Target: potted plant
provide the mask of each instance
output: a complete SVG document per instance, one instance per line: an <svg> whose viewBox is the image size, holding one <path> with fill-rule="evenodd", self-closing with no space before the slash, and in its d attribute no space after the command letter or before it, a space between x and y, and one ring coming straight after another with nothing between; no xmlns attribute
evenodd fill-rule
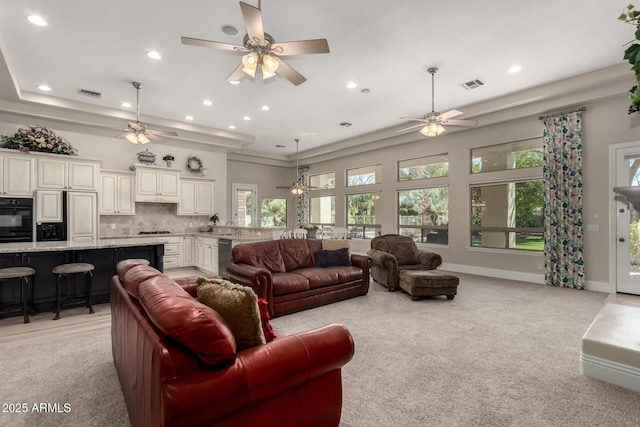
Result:
<svg viewBox="0 0 640 427"><path fill-rule="evenodd" d="M214 224L212 225L215 226L218 221L219 223L219 217L217 213L214 213L210 218L210 222Z"/></svg>
<svg viewBox="0 0 640 427"><path fill-rule="evenodd" d="M316 235L318 228L316 225L312 224L305 224L300 228L307 230L307 237L310 238L316 238Z"/></svg>
<svg viewBox="0 0 640 427"><path fill-rule="evenodd" d="M173 155L169 154L167 154L162 158L165 162L167 166L167 167L171 167L172 163L175 159Z"/></svg>

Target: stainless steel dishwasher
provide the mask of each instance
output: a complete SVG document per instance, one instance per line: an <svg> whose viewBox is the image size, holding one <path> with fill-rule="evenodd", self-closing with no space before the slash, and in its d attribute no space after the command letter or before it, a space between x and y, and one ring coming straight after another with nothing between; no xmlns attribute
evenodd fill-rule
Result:
<svg viewBox="0 0 640 427"><path fill-rule="evenodd" d="M226 270L226 266L231 262L232 258L231 252L232 250L232 240L225 238L218 238L218 275L223 278L227 278Z"/></svg>

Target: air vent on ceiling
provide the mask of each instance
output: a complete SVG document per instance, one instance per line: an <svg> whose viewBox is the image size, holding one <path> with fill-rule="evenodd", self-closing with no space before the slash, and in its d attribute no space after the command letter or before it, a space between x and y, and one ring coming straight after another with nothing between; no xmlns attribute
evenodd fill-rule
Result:
<svg viewBox="0 0 640 427"><path fill-rule="evenodd" d="M84 89L78 88L77 92L81 95L99 99L101 98L101 93Z"/></svg>
<svg viewBox="0 0 640 427"><path fill-rule="evenodd" d="M346 122L343 122L339 123L339 125L344 127L348 127L352 126L352 124L348 122L344 121Z"/></svg>
<svg viewBox="0 0 640 427"><path fill-rule="evenodd" d="M481 87L485 85L485 83L479 79L475 79L461 84L461 86L467 90L475 89Z"/></svg>

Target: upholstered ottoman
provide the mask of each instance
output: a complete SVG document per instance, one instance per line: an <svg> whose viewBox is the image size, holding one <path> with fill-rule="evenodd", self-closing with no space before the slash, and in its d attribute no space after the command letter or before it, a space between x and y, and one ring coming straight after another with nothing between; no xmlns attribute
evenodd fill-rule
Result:
<svg viewBox="0 0 640 427"><path fill-rule="evenodd" d="M417 301L423 296L446 295L447 299L453 300L457 292L457 287L459 283L459 278L451 274L437 270L401 270L399 273L399 286L411 296L412 300Z"/></svg>

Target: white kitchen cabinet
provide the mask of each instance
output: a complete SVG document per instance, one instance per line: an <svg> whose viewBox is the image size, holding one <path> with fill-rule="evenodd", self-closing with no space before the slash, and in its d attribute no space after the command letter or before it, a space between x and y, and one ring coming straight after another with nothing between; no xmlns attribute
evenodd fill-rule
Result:
<svg viewBox="0 0 640 427"><path fill-rule="evenodd" d="M180 181L179 170L147 166L136 166L136 190L135 201L140 202L175 203L179 202Z"/></svg>
<svg viewBox="0 0 640 427"><path fill-rule="evenodd" d="M204 268L203 267L204 259L204 238L200 237L196 237L195 240L195 266L200 269Z"/></svg>
<svg viewBox="0 0 640 427"><path fill-rule="evenodd" d="M191 236L183 236L182 239L181 256L182 254L181 265L184 266L191 266L195 265L195 237Z"/></svg>
<svg viewBox="0 0 640 427"><path fill-rule="evenodd" d="M181 266L181 253L182 239L177 236L173 237L167 237L167 242L164 246L164 256L163 260L165 268L173 268Z"/></svg>
<svg viewBox="0 0 640 427"><path fill-rule="evenodd" d="M65 189L89 191L97 191L99 178L99 163L96 161L71 160L48 158L44 157L37 159L37 188L42 189Z"/></svg>
<svg viewBox="0 0 640 427"><path fill-rule="evenodd" d="M63 221L63 192L60 190L36 190L36 204L35 208L36 212L36 223L57 223Z"/></svg>
<svg viewBox="0 0 640 427"><path fill-rule="evenodd" d="M195 266L206 272L217 274L218 272L218 243L217 239L204 237L205 238L198 238L202 240L198 245L198 255L200 258L200 264Z"/></svg>
<svg viewBox="0 0 640 427"><path fill-rule="evenodd" d="M17 155L7 154L0 155L0 166L1 170L0 177L2 181L0 183L0 193L4 196L24 196L31 197L35 188L34 183L34 176L35 172L34 163L34 158L26 156L22 154Z"/></svg>
<svg viewBox="0 0 640 427"><path fill-rule="evenodd" d="M102 172L100 178L100 215L135 215L134 186L135 175L131 173Z"/></svg>
<svg viewBox="0 0 640 427"><path fill-rule="evenodd" d="M214 211L214 181L209 180L189 179L180 179L180 199L177 211L178 215L213 215Z"/></svg>
<svg viewBox="0 0 640 427"><path fill-rule="evenodd" d="M68 241L73 242L89 242L97 240L98 232L97 233L98 220L97 194L93 192L68 192L66 201L67 205L67 222L68 220L67 231Z"/></svg>

